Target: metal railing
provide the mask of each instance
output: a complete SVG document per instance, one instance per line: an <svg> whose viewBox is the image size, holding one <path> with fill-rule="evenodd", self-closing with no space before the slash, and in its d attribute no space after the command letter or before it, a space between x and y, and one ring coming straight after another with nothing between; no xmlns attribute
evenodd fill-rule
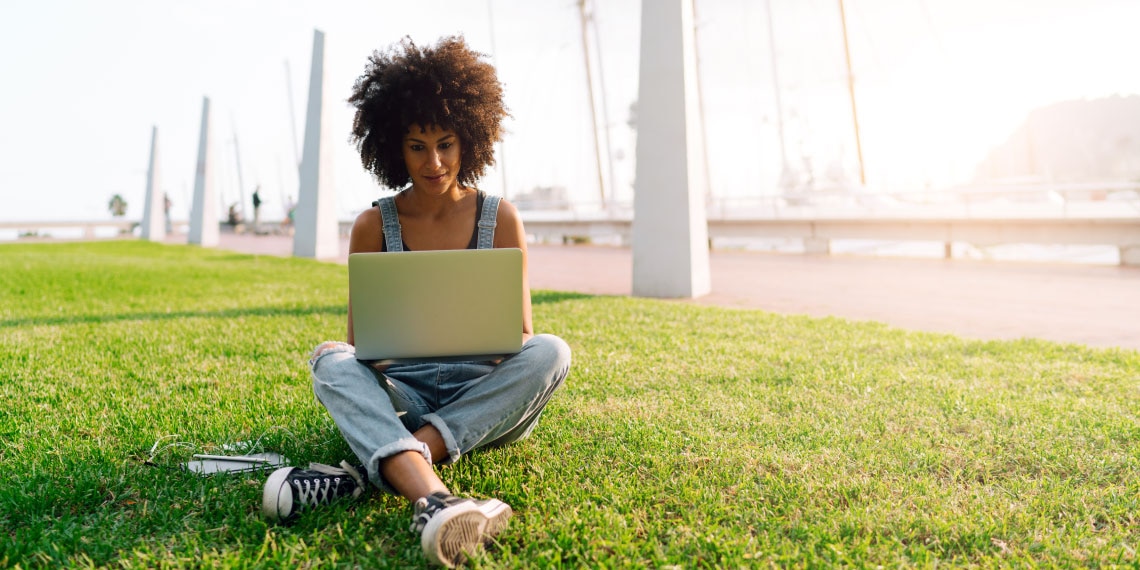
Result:
<svg viewBox="0 0 1140 570"><path fill-rule="evenodd" d="M709 219L848 219L874 217L901 218L1041 218L1140 217L1140 182L1111 182L1107 183L1088 183L1012 184L964 187L906 192L880 192L857 189L831 189L748 196L714 196L706 201L706 214ZM627 201L617 202L576 201L572 202L527 202L519 207L527 219L576 221L583 220L630 220L633 216L633 204Z"/></svg>

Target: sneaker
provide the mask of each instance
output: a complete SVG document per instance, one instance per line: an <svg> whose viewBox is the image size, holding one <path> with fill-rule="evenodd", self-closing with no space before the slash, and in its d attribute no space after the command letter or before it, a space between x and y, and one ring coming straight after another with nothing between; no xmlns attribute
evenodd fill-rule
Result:
<svg viewBox="0 0 1140 570"><path fill-rule="evenodd" d="M456 497L442 492L437 492L416 501L414 508L415 513L410 530L421 533L421 545L426 558L431 562L450 568L462 563L482 550L483 545L504 528L512 513L511 508L500 500L476 500Z"/></svg>
<svg viewBox="0 0 1140 570"><path fill-rule="evenodd" d="M303 509L328 504L339 498L347 496L358 497L365 491L365 471L362 465L354 467L342 461L339 468L312 462L307 470L293 467L282 468L275 471L269 476L263 491L262 514L271 521L286 521L294 517Z"/></svg>
<svg viewBox="0 0 1140 570"><path fill-rule="evenodd" d="M487 520L486 527L483 534L485 544L494 537L498 535L507 525L510 518L513 514L511 507L502 501L495 499L487 500L471 500L476 504L480 511Z"/></svg>

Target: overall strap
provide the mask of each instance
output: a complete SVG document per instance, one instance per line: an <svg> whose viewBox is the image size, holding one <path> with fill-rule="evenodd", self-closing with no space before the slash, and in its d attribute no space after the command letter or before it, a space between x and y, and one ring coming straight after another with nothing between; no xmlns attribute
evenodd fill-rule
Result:
<svg viewBox="0 0 1140 570"><path fill-rule="evenodd" d="M399 252L403 251L403 245L402 234L395 203L395 196L386 196L373 203L379 207L381 215L383 227L383 232L386 252Z"/></svg>
<svg viewBox="0 0 1140 570"><path fill-rule="evenodd" d="M477 222L478 228L478 236L477 249L493 249L494 232L497 222L497 212L501 196L493 195L486 195L482 210L482 214Z"/></svg>

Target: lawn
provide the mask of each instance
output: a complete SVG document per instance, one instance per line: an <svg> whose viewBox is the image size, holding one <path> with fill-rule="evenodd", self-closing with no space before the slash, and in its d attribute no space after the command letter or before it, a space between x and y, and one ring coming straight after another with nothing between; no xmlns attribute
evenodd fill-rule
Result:
<svg viewBox="0 0 1140 570"><path fill-rule="evenodd" d="M1140 351L1098 349L1033 340L986 342L901 330L884 325L650 300L535 291L535 330L559 334L572 346L575 365L531 438L517 445L473 454L440 472L454 492L503 499L517 512L510 526L472 567L913 567L1132 566L1139 565ZM291 526L268 525L259 512L263 474L201 476L178 469L194 453L220 452L225 444L247 442L284 454L296 465L349 459L349 449L311 391L306 353L321 340L344 338L347 272L343 265L133 241L0 245L0 567L423 567L408 504L379 492L307 514Z"/></svg>

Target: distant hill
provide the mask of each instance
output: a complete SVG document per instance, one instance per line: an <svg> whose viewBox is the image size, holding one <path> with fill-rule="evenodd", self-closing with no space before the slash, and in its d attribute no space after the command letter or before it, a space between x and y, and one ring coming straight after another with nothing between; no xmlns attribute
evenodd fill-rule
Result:
<svg viewBox="0 0 1140 570"><path fill-rule="evenodd" d="M1059 182L1112 181L1140 181L1140 94L1089 100L1065 101L1032 111L1024 123L1013 132L1005 142L992 150L978 166L975 173L975 182L993 182L1007 180L1034 180Z"/></svg>

